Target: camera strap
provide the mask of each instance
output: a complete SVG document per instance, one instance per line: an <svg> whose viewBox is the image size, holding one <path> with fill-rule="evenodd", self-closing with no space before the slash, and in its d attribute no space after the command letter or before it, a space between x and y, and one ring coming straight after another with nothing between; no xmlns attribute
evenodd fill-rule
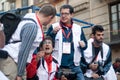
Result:
<svg viewBox="0 0 120 80"><path fill-rule="evenodd" d="M103 50L102 45L100 48L101 52L101 57L103 61Z"/></svg>
<svg viewBox="0 0 120 80"><path fill-rule="evenodd" d="M96 53L95 54L95 49L93 43L92 44L92 50L93 58L91 62L92 63L95 61L98 56L98 53L100 52ZM101 51L101 57L103 61L103 50L102 46L100 46L100 50L99 51Z"/></svg>

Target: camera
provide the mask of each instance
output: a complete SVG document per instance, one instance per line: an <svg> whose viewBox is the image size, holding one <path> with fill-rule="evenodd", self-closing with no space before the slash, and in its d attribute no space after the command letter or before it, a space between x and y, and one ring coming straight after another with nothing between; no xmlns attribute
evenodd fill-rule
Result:
<svg viewBox="0 0 120 80"><path fill-rule="evenodd" d="M76 77L76 73L71 71L72 70L66 69L61 69L57 72L56 73L56 78L60 80L63 74L68 80L74 80Z"/></svg>
<svg viewBox="0 0 120 80"><path fill-rule="evenodd" d="M103 61L96 61L98 62L94 62L94 64L98 64L98 72L101 74L105 73L104 72L103 65L104 65Z"/></svg>
<svg viewBox="0 0 120 80"><path fill-rule="evenodd" d="M104 72L103 66L103 62L102 61L98 61L98 65L99 65L98 69L101 74L105 73Z"/></svg>

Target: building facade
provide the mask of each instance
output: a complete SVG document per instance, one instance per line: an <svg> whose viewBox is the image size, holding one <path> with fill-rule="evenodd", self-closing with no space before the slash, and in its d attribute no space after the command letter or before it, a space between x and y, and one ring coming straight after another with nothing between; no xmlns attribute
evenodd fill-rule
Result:
<svg viewBox="0 0 120 80"><path fill-rule="evenodd" d="M73 0L1 0L0 3L0 11L7 11L13 9L15 9L27 6L35 5L40 6L47 3L53 4L56 8L58 13L59 13L59 9L61 5L65 4L69 4L73 6L75 11L74 17L81 20L95 24L98 24L103 25L103 26L105 30L105 34L104 32L105 37L104 42L111 46L112 52L112 54L113 62L115 58L120 56L120 48L119 50L120 44L120 0L75 0L77 1ZM85 28L84 31L88 40L89 37L90 32L91 34L91 28ZM52 22L59 20L59 17L56 17ZM83 26L87 26L85 24L76 22L77 23ZM28 10L27 10L22 13L24 14L30 11Z"/></svg>
<svg viewBox="0 0 120 80"><path fill-rule="evenodd" d="M104 39L104 42L108 44L109 45L110 45L112 52L112 59L114 62L115 58L120 57L120 48L119 50L120 44L120 0L75 0L77 1L73 0L46 0L46 2L54 4L59 14L59 9L61 5L65 4L69 4L73 6L75 11L74 17L81 20L95 24L103 25L103 26L105 30L104 37L105 35ZM91 34L91 28L85 28L84 31L88 40L89 37L90 32ZM87 26L85 24L76 22L77 23L83 26ZM36 0L39 1L43 1L43 2L42 5L43 4L45 0ZM59 17L55 18L58 20L59 20ZM36 4L39 5L40 5L40 4Z"/></svg>

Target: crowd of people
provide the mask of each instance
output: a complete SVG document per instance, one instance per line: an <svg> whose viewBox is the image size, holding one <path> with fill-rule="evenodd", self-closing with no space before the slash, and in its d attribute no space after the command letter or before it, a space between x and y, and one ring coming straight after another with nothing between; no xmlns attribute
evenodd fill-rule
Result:
<svg viewBox="0 0 120 80"><path fill-rule="evenodd" d="M4 37L3 28L0 28L0 32L3 34L0 33L0 72L1 72L10 80L117 80L117 78L115 72L119 74L120 66L120 60L117 59L115 64L113 65L112 66L111 52L110 47L106 44L103 42L104 36L104 29L102 25L94 25L91 32L92 36L89 40L87 40L84 34L83 29L80 25L76 24L72 19L72 18L74 14L74 10L72 6L67 4L61 6L60 9L60 19L59 21L52 24L51 25L48 29L46 33L46 35L44 35L43 31L43 27L50 23L55 16L56 14L56 10L54 6L50 4L47 4L42 6L40 10L36 13L28 13L23 17L25 18L29 18L33 19L36 23L32 21L27 20L23 21L20 22L15 32L12 36L9 43L10 44L4 45L5 38ZM3 51L6 51L9 55L5 58L2 57ZM16 40L20 40L20 42L15 43L11 43ZM116 69L115 71L113 70Z"/></svg>

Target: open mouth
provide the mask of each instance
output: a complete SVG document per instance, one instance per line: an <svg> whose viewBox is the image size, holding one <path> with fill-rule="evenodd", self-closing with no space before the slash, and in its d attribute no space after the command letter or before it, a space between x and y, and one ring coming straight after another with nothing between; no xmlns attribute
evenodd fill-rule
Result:
<svg viewBox="0 0 120 80"><path fill-rule="evenodd" d="M46 47L45 50L50 50L50 48L48 47Z"/></svg>

